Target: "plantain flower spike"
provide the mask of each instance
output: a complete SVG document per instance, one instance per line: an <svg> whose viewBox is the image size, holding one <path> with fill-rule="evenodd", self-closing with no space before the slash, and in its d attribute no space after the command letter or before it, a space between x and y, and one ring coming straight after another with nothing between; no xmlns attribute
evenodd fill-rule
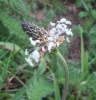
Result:
<svg viewBox="0 0 96 100"><path fill-rule="evenodd" d="M73 36L73 34L71 30L72 29L67 27L72 24L70 23L72 22L65 20L67 19L63 18L59 21L58 21L55 23L50 22L50 24L52 27L53 28L48 31L45 30L45 29L34 24L29 22L24 22L22 25L22 29L27 33L29 37L30 43L33 47L33 48L28 50L28 49L25 50L25 54L26 56L25 60L29 63L30 66L34 67L34 64L38 63L38 62L43 60L44 56L45 53L47 52L51 53L54 49L59 47L64 41L70 42L69 37L69 36ZM33 49L34 47L34 51Z"/></svg>

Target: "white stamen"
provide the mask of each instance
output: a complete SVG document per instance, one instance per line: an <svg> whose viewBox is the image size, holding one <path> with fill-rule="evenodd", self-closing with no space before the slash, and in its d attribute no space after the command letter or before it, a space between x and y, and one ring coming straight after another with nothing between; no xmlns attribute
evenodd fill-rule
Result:
<svg viewBox="0 0 96 100"><path fill-rule="evenodd" d="M63 17L60 21L60 23L62 23L66 22L66 19L64 18Z"/></svg>
<svg viewBox="0 0 96 100"><path fill-rule="evenodd" d="M56 39L59 38L59 34L57 34L53 37ZM55 41L55 40L54 39L54 41Z"/></svg>
<svg viewBox="0 0 96 100"><path fill-rule="evenodd" d="M68 37L66 38L67 42L71 42L70 41Z"/></svg>
<svg viewBox="0 0 96 100"><path fill-rule="evenodd" d="M60 29L58 30L62 29L62 25L61 24L57 24L56 29Z"/></svg>
<svg viewBox="0 0 96 100"><path fill-rule="evenodd" d="M56 31L56 28L52 28L49 32L50 35L55 35Z"/></svg>
<svg viewBox="0 0 96 100"><path fill-rule="evenodd" d="M48 50L50 53L52 48L55 44L53 42L50 42L48 46Z"/></svg>
<svg viewBox="0 0 96 100"><path fill-rule="evenodd" d="M71 28L69 31L71 36L73 36L73 34L71 30Z"/></svg>
<svg viewBox="0 0 96 100"><path fill-rule="evenodd" d="M25 58L25 59L29 64L29 65L33 67L34 66L31 60L31 58Z"/></svg>
<svg viewBox="0 0 96 100"><path fill-rule="evenodd" d="M35 46L36 46L36 42L32 40L32 37L29 38L29 39L32 45Z"/></svg>
<svg viewBox="0 0 96 100"><path fill-rule="evenodd" d="M29 55L29 53L27 49L25 51L25 55Z"/></svg>
<svg viewBox="0 0 96 100"><path fill-rule="evenodd" d="M33 51L31 55L31 56L37 63L39 61L40 55L38 51L37 50L37 49Z"/></svg>
<svg viewBox="0 0 96 100"><path fill-rule="evenodd" d="M34 42L39 43L40 43L40 40L37 40Z"/></svg>
<svg viewBox="0 0 96 100"><path fill-rule="evenodd" d="M70 30L66 29L66 34L69 35L73 36L73 34L71 30L70 28Z"/></svg>
<svg viewBox="0 0 96 100"><path fill-rule="evenodd" d="M55 26L55 23L50 22L50 24L51 26Z"/></svg>
<svg viewBox="0 0 96 100"><path fill-rule="evenodd" d="M49 42L50 41L53 41L55 39L52 37L48 37Z"/></svg>
<svg viewBox="0 0 96 100"><path fill-rule="evenodd" d="M59 47L59 42L55 43L57 44L57 47Z"/></svg>
<svg viewBox="0 0 96 100"><path fill-rule="evenodd" d="M66 25L67 24L71 25L71 22L70 21L66 21Z"/></svg>
<svg viewBox="0 0 96 100"><path fill-rule="evenodd" d="M42 46L42 51L45 52L46 52L45 48L43 47Z"/></svg>
<svg viewBox="0 0 96 100"><path fill-rule="evenodd" d="M65 30L67 27L67 25L63 24L62 25L62 26Z"/></svg>

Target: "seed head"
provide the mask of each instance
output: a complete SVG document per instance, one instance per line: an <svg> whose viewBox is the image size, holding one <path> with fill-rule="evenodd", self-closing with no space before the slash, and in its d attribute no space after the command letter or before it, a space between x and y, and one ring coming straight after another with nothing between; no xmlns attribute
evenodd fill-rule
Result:
<svg viewBox="0 0 96 100"><path fill-rule="evenodd" d="M31 36L33 40L35 40L40 39L43 35L44 34L48 33L47 32L44 28L40 28L40 27L32 23L25 21L27 22L22 23L22 29L27 33L30 38Z"/></svg>
<svg viewBox="0 0 96 100"><path fill-rule="evenodd" d="M55 22L57 23L52 23L52 22L50 23L53 28L51 30L47 31L45 29L34 24L29 22L24 22L22 25L22 29L28 34L31 45L35 47L31 49L33 50L31 50L26 49L25 51L25 55L28 57L24 59L32 66L34 66L34 62L37 63L40 61L42 61L46 52L47 52L51 53L54 49L59 47L63 42L64 44L64 42L66 39L68 43L69 41L70 43L69 36L73 36L73 34L71 30L72 29L67 27L68 23L70 26L71 22L69 21L68 21L64 18L60 19L62 20Z"/></svg>

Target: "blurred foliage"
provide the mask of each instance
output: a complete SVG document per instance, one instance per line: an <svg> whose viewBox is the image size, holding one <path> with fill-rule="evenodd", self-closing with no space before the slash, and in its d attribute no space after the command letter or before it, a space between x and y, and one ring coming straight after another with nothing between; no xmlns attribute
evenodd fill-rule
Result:
<svg viewBox="0 0 96 100"><path fill-rule="evenodd" d="M50 65L46 65L46 61L43 63L37 68L33 68L26 64L25 60L24 59L24 49L28 44L28 37L22 29L21 24L21 23L25 21L29 21L39 25L43 27L47 27L49 23L53 20L54 16L60 14L66 14L67 12L66 8L63 3L63 0L16 0L18 1L12 0L0 0L0 91L1 89L0 96L0 100L8 100L9 98L13 98L9 100L17 100L17 98L21 100L25 100L28 95L29 99L32 95L36 96L37 94L35 95L39 89L43 88L44 90L39 94L40 98L45 97L47 96L49 100L54 100L54 98L52 92L55 90L55 92L60 93L63 87L63 83L65 82L64 75L65 74L59 59L54 55L53 54L49 56L45 57L45 59L49 59L51 56L51 60L49 64ZM82 39L82 34L88 37L89 41L88 42L88 48L87 53L84 49L84 43L82 42L81 54L82 60L79 62L74 62L68 59L67 61L69 66L70 78L70 83L68 100L75 100L73 99L80 100L78 99L85 100L95 100L96 98L96 84L95 86L96 80L96 55L95 51L96 45L96 24L95 26L96 20L96 5L95 0L76 0L76 6L81 9L81 11L78 16L80 17L78 18L85 18L86 20L82 26L76 26L73 28L74 34L79 32ZM13 88L9 90L3 90L8 87L7 86L7 79L11 79L12 77L15 78L16 84L19 84L20 84L20 87L17 87L13 86L16 88ZM45 16L43 21L39 22L35 14L36 10L42 10ZM63 56L65 56L68 49L65 45L70 45L68 44L63 44L60 48L60 52L61 52ZM54 74L55 78L53 78L48 70L46 70L46 66L51 66L50 67L50 68ZM52 84L54 83L50 82L47 80L55 81L54 84L55 82L56 89L51 88ZM32 76L34 76L38 77L42 75L42 77L46 78L46 80L42 78L41 78L37 80ZM25 83L22 82L22 77L24 77L25 75L24 81ZM26 85L30 89L27 91ZM31 90L31 88L37 90L35 91ZM15 83L13 79L12 84L15 84ZM31 95L32 91L33 92L35 93ZM57 87L59 91L56 91ZM83 31L80 33L80 29L81 30ZM45 86L46 88L47 86L46 91L45 90ZM47 84L48 81L50 84ZM19 91L17 90L15 89L19 89ZM28 82L26 81L29 80ZM22 84L22 89L21 87Z"/></svg>
<svg viewBox="0 0 96 100"><path fill-rule="evenodd" d="M96 88L95 85L92 85L93 82L96 81L96 78L92 78L95 76L93 75L96 71L96 61L95 63L96 59L96 53L94 52L96 47L96 24L95 26L96 20L96 9L95 11L96 7L95 0L76 0L76 6L80 8L81 8L81 12L80 12L78 16L80 17L78 18L85 18L85 21L81 27L81 29L79 26L75 26L73 29L73 30L75 33L79 33L80 35L80 30L82 30L83 38L84 39L85 39L84 36L86 36L88 40L86 40L88 44L87 43L88 48L82 52L82 45L81 48L81 61L79 66L81 67L81 73L80 71L81 74L83 70L82 69L83 68L87 70L85 71L84 70L85 76L85 78L83 77L80 78L80 76L76 77L80 79L78 81L77 79L77 84L76 86L78 87L76 87L78 90L77 100L80 99L81 96L82 98L81 100L83 99L82 94L86 94L87 92L88 96L84 98L86 99L84 100L95 100L96 98L95 93L96 95L95 88ZM87 54L82 53L85 52L86 52L87 49ZM83 64L83 67L82 64L83 63L85 63L86 61L86 64ZM82 39L81 41L81 46L82 44ZM81 84L80 85L80 81L81 79ZM83 58L85 57L89 57L87 58ZM82 78L83 78L85 79L82 80ZM82 9L83 8L83 11ZM80 36L81 38L81 35ZM84 54L84 57L83 56ZM87 74L86 72L87 71Z"/></svg>
<svg viewBox="0 0 96 100"><path fill-rule="evenodd" d="M42 97L45 97L51 94L52 94L52 93L54 90L53 86L51 86L53 85L49 83L51 82L49 82L41 77L42 78L37 79L39 80L35 79L34 79L33 83L30 85L28 91L27 89L28 100L42 100Z"/></svg>
<svg viewBox="0 0 96 100"><path fill-rule="evenodd" d="M79 14L80 19L81 18L84 18L85 16L86 20L82 27L84 32L82 33L89 38L88 44L89 44L88 50L90 57L89 56L90 62L90 70L91 72L95 70L96 72L95 64L96 66L96 61L95 63L96 57L96 53L94 52L96 47L96 24L95 26L96 20L96 5L95 0L81 0L81 6L79 6L85 8L85 11L81 11ZM79 3L80 5L80 1L78 0L77 0L76 4L77 2L77 7Z"/></svg>
<svg viewBox="0 0 96 100"><path fill-rule="evenodd" d="M96 8L95 0L76 0L76 5L77 7L81 7L87 10L88 12L88 9L92 9Z"/></svg>

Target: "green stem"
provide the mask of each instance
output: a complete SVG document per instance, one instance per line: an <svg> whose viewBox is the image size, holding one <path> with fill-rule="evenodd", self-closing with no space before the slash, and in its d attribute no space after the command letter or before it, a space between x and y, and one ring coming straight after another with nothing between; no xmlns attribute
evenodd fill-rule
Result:
<svg viewBox="0 0 96 100"><path fill-rule="evenodd" d="M68 90L69 84L69 72L67 64L65 60L62 56L59 51L56 51L55 53L57 56L61 61L63 65L65 73L65 81L64 86L65 84L62 94L62 100L66 100Z"/></svg>

